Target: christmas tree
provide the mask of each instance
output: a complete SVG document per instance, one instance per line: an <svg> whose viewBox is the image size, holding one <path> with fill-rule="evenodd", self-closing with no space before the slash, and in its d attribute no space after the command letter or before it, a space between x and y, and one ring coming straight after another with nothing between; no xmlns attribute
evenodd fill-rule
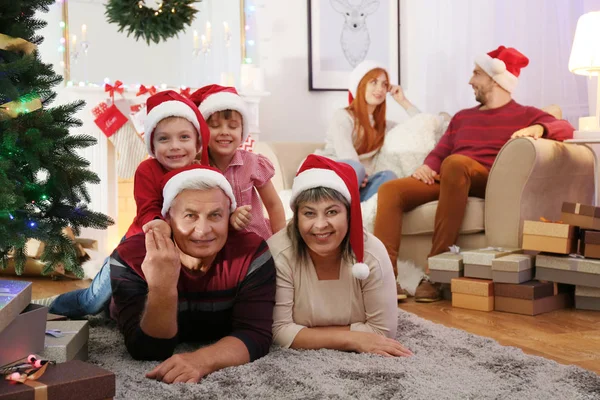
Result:
<svg viewBox="0 0 600 400"><path fill-rule="evenodd" d="M42 63L36 48L44 39L35 32L45 26L46 22L33 18L36 11L48 12L48 7L56 0L10 0L0 2L0 266L3 270L13 261L17 274L21 274L26 261L27 241L35 238L46 245L40 258L45 264L44 273L49 273L59 266L82 278L83 272L75 243L64 231L69 226L77 236L82 227L104 229L113 222L108 216L88 209L87 204L91 201L86 185L100 182L98 176L88 169L90 163L78 154L78 150L95 144L97 139L88 135L69 135L69 128L81 126L81 122L72 115L84 106L83 101L53 107L49 107L57 94L51 89L62 81L62 77L56 74L51 65Z"/></svg>

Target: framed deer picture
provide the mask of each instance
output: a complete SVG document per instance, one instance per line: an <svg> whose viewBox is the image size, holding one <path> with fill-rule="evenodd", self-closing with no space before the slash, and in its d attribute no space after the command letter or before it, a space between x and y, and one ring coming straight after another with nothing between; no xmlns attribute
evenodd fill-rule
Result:
<svg viewBox="0 0 600 400"><path fill-rule="evenodd" d="M400 83L399 14L399 0L308 0L309 68L309 90L347 90L349 75L356 65L365 60L373 60L384 65L389 72L391 83Z"/></svg>

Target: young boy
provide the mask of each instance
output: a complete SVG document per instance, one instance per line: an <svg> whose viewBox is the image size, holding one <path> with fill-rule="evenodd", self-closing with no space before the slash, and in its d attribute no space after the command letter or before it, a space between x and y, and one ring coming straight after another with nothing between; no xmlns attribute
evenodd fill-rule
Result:
<svg viewBox="0 0 600 400"><path fill-rule="evenodd" d="M208 126L195 104L185 97L169 89L154 95L147 99L147 116L144 128L144 137L150 158L139 164L134 177L134 196L137 207L136 217L124 237L128 237L147 231L151 226L169 236L171 232L169 225L162 220L162 179L169 171L192 164L200 151L201 164L208 165L208 144L210 136ZM99 313L108 303L112 294L110 279L109 257L107 257L100 271L87 289L82 289L35 301L49 307L49 312L73 318L78 318Z"/></svg>

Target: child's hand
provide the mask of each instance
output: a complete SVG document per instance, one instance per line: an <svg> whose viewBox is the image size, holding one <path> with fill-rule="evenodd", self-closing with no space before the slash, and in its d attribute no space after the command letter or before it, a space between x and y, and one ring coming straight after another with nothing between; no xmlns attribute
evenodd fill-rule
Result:
<svg viewBox="0 0 600 400"><path fill-rule="evenodd" d="M142 228L143 232L146 233L151 229L153 229L159 232L165 237L170 238L171 236L171 228L167 222L163 220L159 219L155 219L145 224Z"/></svg>
<svg viewBox="0 0 600 400"><path fill-rule="evenodd" d="M246 228L249 224L252 219L251 209L253 208L249 205L245 205L247 206L242 206L237 208L232 214L230 218L230 222L234 229L238 230L242 230Z"/></svg>

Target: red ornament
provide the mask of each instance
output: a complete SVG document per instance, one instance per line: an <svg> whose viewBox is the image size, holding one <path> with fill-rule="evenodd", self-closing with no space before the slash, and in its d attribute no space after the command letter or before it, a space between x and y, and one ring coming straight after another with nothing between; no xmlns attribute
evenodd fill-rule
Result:
<svg viewBox="0 0 600 400"><path fill-rule="evenodd" d="M155 94L157 91L157 90L154 85L149 88L147 88L143 85L140 85L140 87L136 95L137 96L139 96L145 94L150 94L151 96Z"/></svg>
<svg viewBox="0 0 600 400"><path fill-rule="evenodd" d="M105 85L105 92L109 92L109 93L114 104L114 93L116 92L122 95L124 90L122 86L123 83L121 81L117 80L114 86L107 83Z"/></svg>

